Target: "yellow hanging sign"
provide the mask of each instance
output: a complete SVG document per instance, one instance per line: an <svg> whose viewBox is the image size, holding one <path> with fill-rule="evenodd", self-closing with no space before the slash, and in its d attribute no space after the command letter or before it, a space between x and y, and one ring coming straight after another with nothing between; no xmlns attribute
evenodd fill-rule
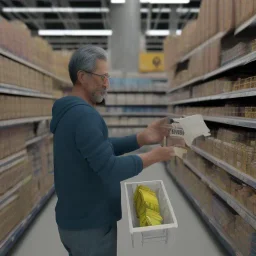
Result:
<svg viewBox="0 0 256 256"><path fill-rule="evenodd" d="M164 53L162 52L142 52L144 53L140 53L139 60L139 72L163 72L164 70Z"/></svg>

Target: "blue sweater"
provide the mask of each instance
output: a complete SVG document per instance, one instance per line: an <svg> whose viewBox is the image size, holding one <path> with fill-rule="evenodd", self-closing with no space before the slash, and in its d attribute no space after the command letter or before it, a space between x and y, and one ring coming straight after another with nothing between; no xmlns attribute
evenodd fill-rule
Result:
<svg viewBox="0 0 256 256"><path fill-rule="evenodd" d="M54 135L54 168L55 188L58 199L56 207L56 220L59 227L63 229L76 230L82 229L97 228L110 225L120 220L122 216L121 209L121 195L120 182L137 175L143 170L143 164L141 158L135 155L129 156L118 156L125 153L130 152L139 148L135 135L119 138L108 138L108 129L103 119L97 111L85 101L77 97L71 96L67 96L55 102L52 112L51 131Z"/></svg>

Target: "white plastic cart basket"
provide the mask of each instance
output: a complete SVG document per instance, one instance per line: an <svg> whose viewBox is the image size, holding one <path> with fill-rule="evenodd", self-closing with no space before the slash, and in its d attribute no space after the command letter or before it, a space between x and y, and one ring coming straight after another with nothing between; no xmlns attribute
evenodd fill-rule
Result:
<svg viewBox="0 0 256 256"><path fill-rule="evenodd" d="M167 194L164 184L162 180L153 180L155 181L132 182L125 183L125 189L127 205L129 226L129 230L131 235L132 243L133 248L134 246L134 236L141 235L141 242L143 247L145 242L159 241L163 241L168 242L169 233L179 226L178 225L177 220L174 211ZM139 219L137 218L134 203L134 194L136 189L138 185L143 185L147 186L156 193L156 195L159 201L160 213L163 218L163 224L156 226L140 227L139 223Z"/></svg>

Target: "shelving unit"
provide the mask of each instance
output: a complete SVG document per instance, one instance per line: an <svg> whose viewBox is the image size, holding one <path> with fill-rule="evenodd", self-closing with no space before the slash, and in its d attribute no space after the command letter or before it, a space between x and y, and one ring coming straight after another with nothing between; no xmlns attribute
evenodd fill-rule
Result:
<svg viewBox="0 0 256 256"><path fill-rule="evenodd" d="M158 93L165 94L166 92L166 90L158 89L156 87L155 91L154 89L150 90L140 89L135 89L131 87L132 88L127 88L127 90L119 89L112 89L107 93L135 93L133 94L138 93Z"/></svg>
<svg viewBox="0 0 256 256"><path fill-rule="evenodd" d="M35 55L33 59L41 64L37 65L21 57L31 53L29 46L24 44L25 40L29 44L33 44L30 40L34 40L27 35L23 42L19 35L15 35L15 42L6 47L10 50L3 49L0 45L0 72L0 90L1 102L5 104L3 109L0 114L1 159L0 160L0 183L1 189L0 204L1 218L0 247L0 255L3 256L7 255L11 249L42 209L44 205L54 193L53 180L53 174L52 135L49 134L49 122L45 122L51 119L51 107L56 97L55 93L61 94L65 88L72 87L70 82L42 68L38 65L44 66L46 59L38 61L38 59L43 50L46 55L49 48L41 46L43 39L37 43L38 47L37 51L32 51ZM14 25L8 32L9 38L14 37ZM62 71L58 65L57 69L50 67L56 74ZM9 69L16 71L15 75L10 74ZM19 51L20 57L10 51L17 52ZM18 48L17 41L22 45ZM0 40L1 45L4 43Z"/></svg>
<svg viewBox="0 0 256 256"><path fill-rule="evenodd" d="M203 116L203 119L206 121L217 123L227 124L230 125L240 127L256 129L256 123L255 119L247 118L229 117L221 117L207 116ZM171 117L176 118L181 117L181 115L176 115L178 114L169 113L168 115ZM182 115L182 116L186 116L184 115Z"/></svg>
<svg viewBox="0 0 256 256"><path fill-rule="evenodd" d="M14 85L0 84L0 93L14 95L24 96L33 97L42 98L53 99L53 96L51 95L40 93L39 91L31 90L20 87Z"/></svg>
<svg viewBox="0 0 256 256"><path fill-rule="evenodd" d="M0 174L4 171L21 162L24 161L24 160L26 156L26 150L21 150L21 151L14 154L5 158L0 160Z"/></svg>
<svg viewBox="0 0 256 256"><path fill-rule="evenodd" d="M244 173L243 173L234 167L228 164L224 161L215 157L204 151L195 146L192 146L191 149L195 152L211 162L217 166L225 170L229 173L243 182L249 185L254 188L256 188L256 179Z"/></svg>
<svg viewBox="0 0 256 256"><path fill-rule="evenodd" d="M2 120L0 122L0 127L11 126L21 124L31 123L38 122L46 120L50 120L51 118L51 116L46 116L44 117L39 117L23 118L18 119Z"/></svg>
<svg viewBox="0 0 256 256"><path fill-rule="evenodd" d="M111 88L105 101L104 106L99 106L98 110L105 120L107 125L109 128L109 136L124 136L136 133L147 127L147 125L155 119L161 118L167 116L166 91L166 84L161 81L161 85L156 78L148 76L144 77L138 77L128 73L125 78L115 77L112 82ZM159 97L159 101L157 101L157 97ZM145 120L141 119L145 118Z"/></svg>
<svg viewBox="0 0 256 256"><path fill-rule="evenodd" d="M0 55L2 55L22 64L28 67L38 71L55 79L61 82L69 87L71 86L70 81L64 80L61 78L49 72L34 64L25 60L26 59L21 58L6 50L0 47Z"/></svg>
<svg viewBox="0 0 256 256"><path fill-rule="evenodd" d="M239 250L234 242L222 232L222 229L214 219L208 215L204 209L204 207L200 205L198 201L194 198L188 190L176 177L172 172L172 171L167 163L166 166L167 171L170 175L177 185L188 199L193 205L202 218L219 240L229 253L230 255L235 256L243 256L243 255Z"/></svg>
<svg viewBox="0 0 256 256"><path fill-rule="evenodd" d="M163 102L164 103L150 104L152 103L141 104L137 103L133 104L128 104L118 103L114 104L116 103L106 103L106 106L121 106L119 107L124 106L136 106L140 107L144 106L148 106L152 107L150 106L161 107L166 107L167 105L167 104Z"/></svg>
<svg viewBox="0 0 256 256"><path fill-rule="evenodd" d="M218 33L209 39L207 40L196 48L190 52L180 59L180 63L185 61L187 60L196 53L198 52L208 45L216 40L225 36L227 34L224 32L220 32Z"/></svg>
<svg viewBox="0 0 256 256"><path fill-rule="evenodd" d="M168 115L167 112L148 112L150 113L146 112L132 112L128 113L124 112L120 112L114 113L116 112L112 112L110 113L102 113L100 114L104 117L119 116L126 117L124 116L131 117L149 117L153 116L158 117L166 117Z"/></svg>
<svg viewBox="0 0 256 256"><path fill-rule="evenodd" d="M253 28L255 26L256 20L256 15L253 16L248 20L242 24L237 28L236 27L235 34L236 35L237 35L250 27Z"/></svg>
<svg viewBox="0 0 256 256"><path fill-rule="evenodd" d="M6 255L15 244L22 235L33 221L41 210L51 197L54 193L54 187L52 187L48 192L38 203L32 210L30 214L19 224L16 226L8 236L0 245L0 255Z"/></svg>
<svg viewBox="0 0 256 256"><path fill-rule="evenodd" d="M229 205L249 224L254 228L256 229L256 216L248 210L240 203L237 200L221 189L219 188L212 182L199 171L198 171L196 167L195 167L190 163L186 160L184 160L184 164L199 177L200 177L203 182L208 185L210 189L211 189L218 195Z"/></svg>
<svg viewBox="0 0 256 256"><path fill-rule="evenodd" d="M253 89L246 89L238 91L228 92L230 93L224 93L216 95L209 96L203 97L193 98L184 100L169 102L168 105L172 105L170 106L177 105L181 105L191 103L203 102L208 101L221 100L228 99L243 98L252 97L256 96L256 89L252 88Z"/></svg>
<svg viewBox="0 0 256 256"><path fill-rule="evenodd" d="M54 135L47 134L43 134L45 135L38 136L34 138L27 141L26 142L26 146L28 146L38 142L45 138L52 136Z"/></svg>
<svg viewBox="0 0 256 256"><path fill-rule="evenodd" d="M219 75L227 71L231 70L240 66L243 66L255 61L256 59L256 52L252 52L248 54L247 55L240 58L213 71L207 74L193 79L180 85L168 90L168 93L170 93L184 88L188 86L190 86L196 83L204 81L211 78L211 79L215 77L217 75Z"/></svg>
<svg viewBox="0 0 256 256"><path fill-rule="evenodd" d="M256 215L247 204L256 193L256 181L253 168L256 160L253 132L256 127L256 121L254 117L254 97L256 97L254 64L256 59L255 39L256 9L253 9L253 1L249 1L247 6L239 6L239 1L219 1L218 4L226 5L225 10L218 16L218 10L213 10L212 1L204 1L201 8L198 20L192 24L188 24L183 35L179 38L169 38L165 43L169 43L173 52L173 56L176 62L169 61L168 76L172 79L168 82L172 86L167 92L168 98L168 116L172 118L178 118L190 113L204 113L203 118L212 132L212 138L199 139L195 141L187 155L183 160L179 161L174 160L167 164L167 170L198 211L203 218L228 250L231 255L238 255L249 256L253 255L255 250L250 232L256 232ZM246 245L239 244L239 236L227 237L226 233L228 226L219 222L218 219L211 221L213 215L219 211L215 203L210 200L207 205L211 210L204 211L204 206L197 202L197 198L203 200L200 196L200 192L207 188L216 199L220 201L230 216L235 216L234 229L239 226L240 217L248 226L248 235ZM234 193L233 186L241 186L241 191ZM189 182L189 178L193 179L197 176L191 183L191 192L187 186ZM211 26L219 32L211 36ZM215 15L214 20L208 19L209 12ZM197 38L190 38L195 32L199 33ZM239 197L248 188L248 195ZM191 50L191 46L195 45L200 41L200 45ZM181 176L177 173L179 167L182 172ZM207 149L211 154L201 149L201 147ZM166 53L172 54L168 47ZM193 187L196 183L200 188ZM230 149L234 146L234 152Z"/></svg>

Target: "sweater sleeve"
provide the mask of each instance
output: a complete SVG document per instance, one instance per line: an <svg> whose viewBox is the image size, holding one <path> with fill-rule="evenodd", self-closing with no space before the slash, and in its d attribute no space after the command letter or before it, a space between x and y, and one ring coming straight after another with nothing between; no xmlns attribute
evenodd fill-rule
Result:
<svg viewBox="0 0 256 256"><path fill-rule="evenodd" d="M75 137L76 145L78 149L82 155L88 162L93 171L97 173L101 178L104 183L111 183L113 180L118 181L122 181L130 178L137 175L142 171L143 167L143 163L141 158L135 155L129 156L125 156L119 157L114 154L112 146L109 140L104 138L103 134L104 128L102 122L101 117L93 113L84 113L82 117L79 120L76 126Z"/></svg>
<svg viewBox="0 0 256 256"><path fill-rule="evenodd" d="M114 138L116 137L109 138L109 140L113 146L115 155L120 156L118 155L123 155L123 154L131 152L140 148L137 141L137 135L129 135L131 136L127 136L119 138Z"/></svg>

